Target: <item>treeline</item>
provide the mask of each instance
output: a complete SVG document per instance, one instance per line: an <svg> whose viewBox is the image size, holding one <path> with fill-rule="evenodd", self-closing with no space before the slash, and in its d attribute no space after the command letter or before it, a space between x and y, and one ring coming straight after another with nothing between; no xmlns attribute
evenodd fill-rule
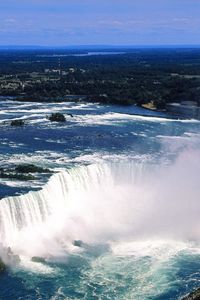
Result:
<svg viewBox="0 0 200 300"><path fill-rule="evenodd" d="M26 51L18 51L0 52L0 75L13 75L23 84L16 89L1 87L0 81L0 95L7 95L18 96L22 99L39 100L47 101L54 98L59 100L66 95L86 95L88 100L106 103L135 104L141 105L152 101L159 108L164 108L166 103L171 102L189 100L200 102L200 49L119 49L128 53L117 55L72 56L71 57L69 51L60 50ZM57 69L60 63L64 76L43 73L45 69ZM34 72L38 73L36 80L30 75Z"/></svg>

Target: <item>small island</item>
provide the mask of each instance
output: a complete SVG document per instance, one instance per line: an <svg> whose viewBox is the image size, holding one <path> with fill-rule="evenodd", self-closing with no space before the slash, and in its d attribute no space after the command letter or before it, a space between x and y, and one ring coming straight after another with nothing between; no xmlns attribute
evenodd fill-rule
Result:
<svg viewBox="0 0 200 300"><path fill-rule="evenodd" d="M52 113L51 116L48 117L48 119L52 122L62 122L60 123L65 122L66 122L66 120L65 116L61 113Z"/></svg>

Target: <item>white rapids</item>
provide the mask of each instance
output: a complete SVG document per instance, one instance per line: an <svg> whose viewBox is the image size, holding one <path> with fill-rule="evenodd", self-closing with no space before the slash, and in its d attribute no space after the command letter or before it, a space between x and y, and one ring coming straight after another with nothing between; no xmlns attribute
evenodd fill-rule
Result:
<svg viewBox="0 0 200 300"><path fill-rule="evenodd" d="M15 197L4 198L0 202L0 229L1 241L5 247L10 246L16 253L24 255L57 255L69 249L75 239L79 239L88 242L114 242L122 240L131 240L138 241L168 239L181 240L198 240L200 225L199 219L200 201L199 177L200 167L200 155L196 150L191 154L189 150L180 155L174 163L170 165L153 166L147 163L133 163L128 162L100 164L79 167L53 175L42 190Z"/></svg>

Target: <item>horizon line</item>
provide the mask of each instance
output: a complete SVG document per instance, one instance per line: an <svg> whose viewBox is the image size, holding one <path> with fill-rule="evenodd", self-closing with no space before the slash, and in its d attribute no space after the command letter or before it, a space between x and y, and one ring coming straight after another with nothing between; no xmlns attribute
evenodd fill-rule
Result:
<svg viewBox="0 0 200 300"><path fill-rule="evenodd" d="M107 44L89 44L61 45L29 45L23 44L25 45L21 45L15 44L17 45L0 45L0 49L4 48L5 49L15 49L19 48L24 49L22 48L37 49L35 48L42 49L59 49L86 48L84 49L93 48L101 48L99 47L106 48L132 48L130 49L139 48L194 48L200 48L200 44L145 44L129 45L123 44L125 45Z"/></svg>

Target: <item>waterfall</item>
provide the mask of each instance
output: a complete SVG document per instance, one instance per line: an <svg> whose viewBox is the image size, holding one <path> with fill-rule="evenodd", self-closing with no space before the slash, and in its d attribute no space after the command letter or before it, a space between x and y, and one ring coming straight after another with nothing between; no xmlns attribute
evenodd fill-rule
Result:
<svg viewBox="0 0 200 300"><path fill-rule="evenodd" d="M0 201L0 229L1 241L5 247L12 246L10 247L24 248L20 244L32 238L37 244L42 236L58 234L57 230L62 230L65 222L70 224L70 232L65 235L72 235L71 239L81 237L77 233L76 227L81 225L82 219L88 218L84 225L90 226L97 216L95 214L96 206L103 204L102 198L106 199L111 191L114 191L115 185L119 180L123 181L130 180L130 176L135 181L141 171L141 165L137 165L137 172L128 164L110 164L83 166L66 171L61 172L52 176L49 181L42 190L38 191L30 192L24 195L5 198ZM120 177L126 168L126 179L124 174L123 179ZM101 207L101 214L104 209L106 212L106 207Z"/></svg>
<svg viewBox="0 0 200 300"><path fill-rule="evenodd" d="M80 239L87 242L94 241L107 241L121 239L151 239L156 238L169 239L199 239L200 224L199 220L200 202L199 176L200 168L200 154L194 151L193 153L183 153L173 164L156 166L145 162L141 163L127 162L82 166L58 173L52 176L42 190L19 196L5 198L0 201L0 229L1 241L4 246L9 246L17 253L23 253L31 255L42 255L49 254L53 255L59 252L61 248L67 249L74 239Z"/></svg>

